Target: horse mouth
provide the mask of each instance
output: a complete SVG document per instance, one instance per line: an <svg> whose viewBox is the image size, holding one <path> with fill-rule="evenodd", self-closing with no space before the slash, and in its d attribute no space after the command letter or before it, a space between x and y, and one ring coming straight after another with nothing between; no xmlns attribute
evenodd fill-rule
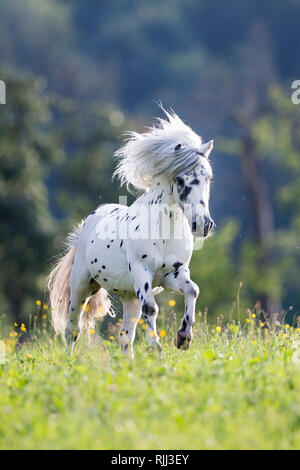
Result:
<svg viewBox="0 0 300 470"><path fill-rule="evenodd" d="M215 226L214 221L211 220L209 223L204 226L204 238L206 238L210 233L214 227Z"/></svg>
<svg viewBox="0 0 300 470"><path fill-rule="evenodd" d="M210 231L208 228L205 228L204 231L204 237L205 239L208 235Z"/></svg>
<svg viewBox="0 0 300 470"><path fill-rule="evenodd" d="M192 226L191 230L194 235L197 235L197 226L196 222L192 222ZM207 238L210 232L210 229L206 228L204 228L201 235L200 236L203 234L203 238ZM200 232L201 234L201 231Z"/></svg>

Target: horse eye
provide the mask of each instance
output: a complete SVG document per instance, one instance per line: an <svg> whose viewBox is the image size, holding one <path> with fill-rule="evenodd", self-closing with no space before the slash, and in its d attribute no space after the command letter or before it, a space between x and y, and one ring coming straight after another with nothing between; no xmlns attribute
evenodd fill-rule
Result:
<svg viewBox="0 0 300 470"><path fill-rule="evenodd" d="M181 149L181 144L178 144L177 146L176 144L175 151L179 151L177 150Z"/></svg>

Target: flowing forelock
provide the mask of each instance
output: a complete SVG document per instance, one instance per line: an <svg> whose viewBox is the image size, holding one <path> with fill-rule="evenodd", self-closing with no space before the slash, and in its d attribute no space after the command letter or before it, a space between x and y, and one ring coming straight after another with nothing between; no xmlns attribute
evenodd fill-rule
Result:
<svg viewBox="0 0 300 470"><path fill-rule="evenodd" d="M165 174L168 177L173 177L191 169L196 166L199 160L199 149L203 142L200 136L199 136L175 114L173 110L167 111L162 107L167 119L157 118L155 124L144 133L131 132L127 133L127 137L125 145L118 150L115 154L119 161L113 176L118 176L122 184L144 190L151 188L153 180L156 176Z"/></svg>

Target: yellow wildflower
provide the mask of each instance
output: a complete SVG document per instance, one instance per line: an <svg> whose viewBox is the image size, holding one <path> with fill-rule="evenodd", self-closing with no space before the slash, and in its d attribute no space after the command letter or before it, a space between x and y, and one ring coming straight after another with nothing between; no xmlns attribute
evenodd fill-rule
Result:
<svg viewBox="0 0 300 470"><path fill-rule="evenodd" d="M259 326L262 328L264 325L263 321L262 323L261 321Z"/></svg>
<svg viewBox="0 0 300 470"><path fill-rule="evenodd" d="M32 355L30 354L29 353L27 357L30 359L32 359Z"/></svg>
<svg viewBox="0 0 300 470"><path fill-rule="evenodd" d="M37 306L40 306L41 305L41 301L40 300L36 300L36 302L35 302Z"/></svg>
<svg viewBox="0 0 300 470"><path fill-rule="evenodd" d="M248 317L246 320L247 323L250 323L251 321Z"/></svg>
<svg viewBox="0 0 300 470"><path fill-rule="evenodd" d="M11 332L10 335L12 338L14 336L14 332Z"/></svg>
<svg viewBox="0 0 300 470"><path fill-rule="evenodd" d="M124 329L123 331L122 329L120 332L120 335L124 335L125 333Z"/></svg>
<svg viewBox="0 0 300 470"><path fill-rule="evenodd" d="M161 336L159 337L163 337L162 338L166 336L166 331L165 330L161 330L159 334Z"/></svg>
<svg viewBox="0 0 300 470"><path fill-rule="evenodd" d="M162 346L165 348L169 347L168 346L168 343L164 343Z"/></svg>
<svg viewBox="0 0 300 470"><path fill-rule="evenodd" d="M45 303L43 306L44 311L45 310L49 309L48 308L48 307Z"/></svg>
<svg viewBox="0 0 300 470"><path fill-rule="evenodd" d="M15 322L14 321L14 326L17 327L19 325Z"/></svg>
<svg viewBox="0 0 300 470"><path fill-rule="evenodd" d="M285 326L286 329L290 328L290 326L291 325L287 324Z"/></svg>
<svg viewBox="0 0 300 470"><path fill-rule="evenodd" d="M47 317L47 315L45 314L41 317L44 319L48 318Z"/></svg>
<svg viewBox="0 0 300 470"><path fill-rule="evenodd" d="M142 327L142 329L146 330L147 329L147 325L145 324L143 324Z"/></svg>
<svg viewBox="0 0 300 470"><path fill-rule="evenodd" d="M152 331L150 331L149 335L152 337L156 336L155 335L155 333L152 329Z"/></svg>
<svg viewBox="0 0 300 470"><path fill-rule="evenodd" d="M90 328L89 332L91 336L92 335L95 333L95 329L91 328Z"/></svg>
<svg viewBox="0 0 300 470"><path fill-rule="evenodd" d="M112 341L114 341L114 336L109 336L109 340Z"/></svg>
<svg viewBox="0 0 300 470"><path fill-rule="evenodd" d="M256 345L257 343L257 341L255 339L253 342L253 345Z"/></svg>
<svg viewBox="0 0 300 470"><path fill-rule="evenodd" d="M26 333L26 331L27 331L24 323L22 323L20 329L21 331Z"/></svg>
<svg viewBox="0 0 300 470"><path fill-rule="evenodd" d="M144 321L143 319L140 319L138 323L141 325L145 322Z"/></svg>
<svg viewBox="0 0 300 470"><path fill-rule="evenodd" d="M216 330L217 332L221 332L221 327L220 326L216 326Z"/></svg>
<svg viewBox="0 0 300 470"><path fill-rule="evenodd" d="M13 333L14 336L17 336L18 334L15 330Z"/></svg>
<svg viewBox="0 0 300 470"><path fill-rule="evenodd" d="M170 299L168 303L170 307L174 307L176 305L176 301L172 299L171 300Z"/></svg>
<svg viewBox="0 0 300 470"><path fill-rule="evenodd" d="M286 339L287 335L288 334L283 333L285 334L282 335L283 339Z"/></svg>
<svg viewBox="0 0 300 470"><path fill-rule="evenodd" d="M254 319L256 318L256 314L252 313L251 317Z"/></svg>

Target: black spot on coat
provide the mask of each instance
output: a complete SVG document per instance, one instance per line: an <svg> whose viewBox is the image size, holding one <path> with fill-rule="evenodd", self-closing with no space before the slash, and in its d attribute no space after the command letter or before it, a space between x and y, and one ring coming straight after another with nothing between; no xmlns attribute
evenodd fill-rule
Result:
<svg viewBox="0 0 300 470"><path fill-rule="evenodd" d="M187 197L191 191L192 188L188 186L186 186L180 195L180 200L183 201L187 199Z"/></svg>
<svg viewBox="0 0 300 470"><path fill-rule="evenodd" d="M176 179L176 182L179 188L183 188L184 186L184 182L183 178L178 176Z"/></svg>

